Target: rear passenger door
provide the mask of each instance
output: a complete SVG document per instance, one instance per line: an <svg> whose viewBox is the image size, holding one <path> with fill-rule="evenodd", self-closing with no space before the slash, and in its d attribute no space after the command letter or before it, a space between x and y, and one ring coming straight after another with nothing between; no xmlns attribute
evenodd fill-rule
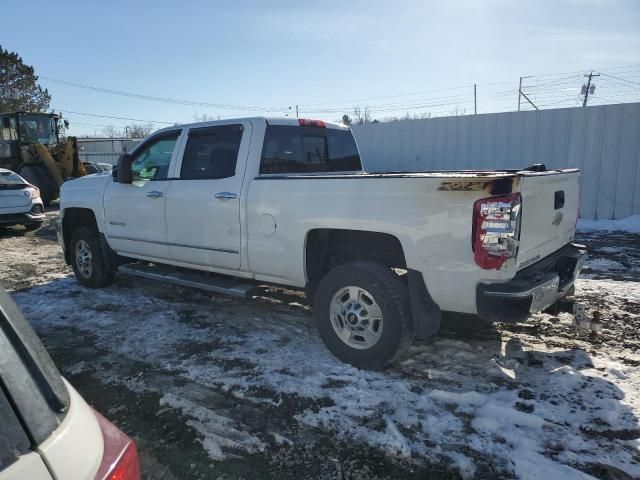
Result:
<svg viewBox="0 0 640 480"><path fill-rule="evenodd" d="M202 127L194 127L190 129L176 176L170 183L166 199L167 239L172 259L187 264L227 269L239 269L241 262L241 219L240 198L249 147L251 125L249 121Z"/></svg>

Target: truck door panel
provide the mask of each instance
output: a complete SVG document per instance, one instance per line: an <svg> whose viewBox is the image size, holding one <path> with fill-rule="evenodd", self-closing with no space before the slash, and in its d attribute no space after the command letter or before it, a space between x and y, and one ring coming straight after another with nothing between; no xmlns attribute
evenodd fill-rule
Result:
<svg viewBox="0 0 640 480"><path fill-rule="evenodd" d="M166 201L167 209L167 240L172 260L202 266L239 270L241 262L241 241L240 196L250 141L250 121L204 127L194 127L189 130L181 162L175 178L169 184Z"/></svg>
<svg viewBox="0 0 640 480"><path fill-rule="evenodd" d="M104 201L106 235L110 245L116 252L162 259L170 258L169 248L166 242L166 195L168 188L168 176L172 158L176 157L177 146L180 135L180 130L163 133L149 139L140 147L134 151L132 167L134 180L132 184L110 183L105 192Z"/></svg>

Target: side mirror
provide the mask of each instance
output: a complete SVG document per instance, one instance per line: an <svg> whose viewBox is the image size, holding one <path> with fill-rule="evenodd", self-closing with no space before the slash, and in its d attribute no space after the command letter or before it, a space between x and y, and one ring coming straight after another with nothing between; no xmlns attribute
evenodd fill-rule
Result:
<svg viewBox="0 0 640 480"><path fill-rule="evenodd" d="M132 163L132 159L131 155L127 153L123 153L119 158L117 167L114 167L112 175L115 181L119 183L128 184L132 184L132 171L131 167Z"/></svg>

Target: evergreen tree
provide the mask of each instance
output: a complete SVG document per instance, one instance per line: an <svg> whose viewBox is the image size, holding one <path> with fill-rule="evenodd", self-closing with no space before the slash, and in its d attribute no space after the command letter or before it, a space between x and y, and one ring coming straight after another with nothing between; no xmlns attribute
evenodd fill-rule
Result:
<svg viewBox="0 0 640 480"><path fill-rule="evenodd" d="M23 111L29 111L33 112L46 111L49 107L51 97L47 90L42 88L37 82L38 78L35 74L33 67L24 64L22 60L17 54L4 49L0 45L0 112Z"/></svg>

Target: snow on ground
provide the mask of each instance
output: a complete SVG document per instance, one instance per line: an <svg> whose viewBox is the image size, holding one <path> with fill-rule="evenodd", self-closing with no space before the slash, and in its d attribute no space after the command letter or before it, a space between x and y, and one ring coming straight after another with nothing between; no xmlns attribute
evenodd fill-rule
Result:
<svg viewBox="0 0 640 480"><path fill-rule="evenodd" d="M475 459L490 457L498 469L519 474L528 471L532 461L561 478L587 478L571 465L605 463L640 477L636 451L616 433L638 430L640 372L604 356L537 345L524 356L501 354L507 346L489 341L453 341L441 338L414 348L408 360L397 369L382 373L365 372L333 360L310 327L307 314L255 312L251 305L204 298L181 302L178 295L166 299L144 288L139 280L124 278L115 287L89 293L69 277L14 294L16 299L41 334L70 327L95 334L97 347L222 391L239 398L278 407L286 396L304 397L317 403L293 416L300 426L319 428L345 440L354 439L380 449L387 454L436 460L442 456L452 459L466 477L473 477ZM202 444L213 460L223 460L228 453L263 451L266 441L260 434L178 393L164 393L159 405L180 409L202 436ZM612 299L625 293L610 282L588 280L583 288ZM186 345L196 346L194 354L182 354ZM136 388L155 390L140 379Z"/></svg>
<svg viewBox="0 0 640 480"><path fill-rule="evenodd" d="M610 256L628 256L626 261L636 262L637 239L608 245L605 237L588 237L602 254L590 260L591 278L578 281L576 297L603 315L604 329L599 340L572 332L568 315L537 314L528 324L493 327L468 318L450 318L439 336L414 346L401 363L380 373L360 370L339 362L327 352L312 326L312 319L302 297L291 292L265 292L261 299L240 301L124 276L108 288L90 291L78 285L62 266L54 266L43 282L33 282L32 288L15 292L13 296L50 348L71 358L65 371L71 377L84 373L96 376L102 383L123 386L136 395L159 394L156 416L161 418L169 408L180 413L213 463L221 464L239 459L275 458L284 450L327 441L365 451L364 446L378 452L366 459L403 464L405 478L422 466L446 464L464 478L582 479L589 478L640 478L640 337L640 285L636 271L634 280L611 280L622 264ZM12 242L0 261L4 265L19 248ZM39 255L49 258L53 247ZM25 255L17 252L15 258L23 262Z"/></svg>

